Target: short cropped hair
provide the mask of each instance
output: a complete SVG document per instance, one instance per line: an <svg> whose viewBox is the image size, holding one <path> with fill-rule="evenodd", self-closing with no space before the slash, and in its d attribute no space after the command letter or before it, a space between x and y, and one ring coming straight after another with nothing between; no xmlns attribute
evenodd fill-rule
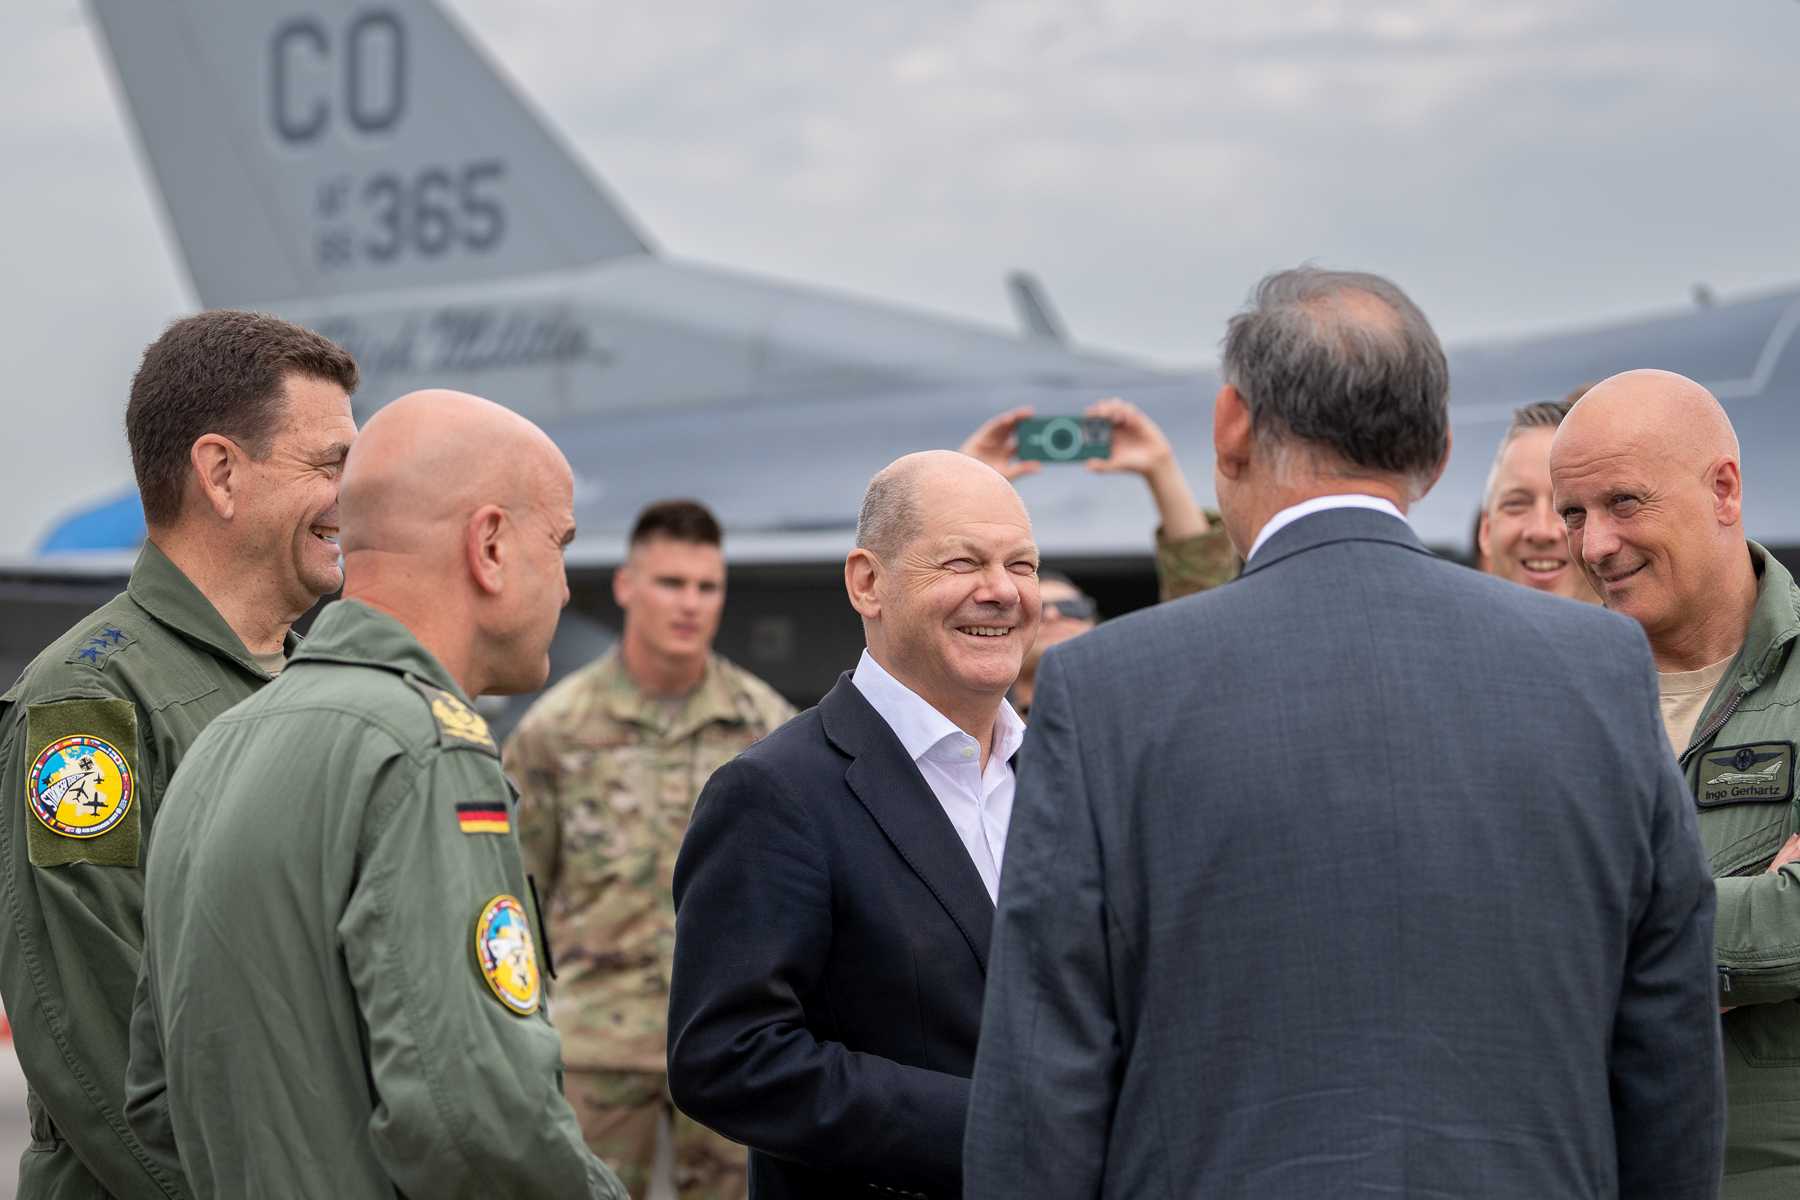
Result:
<svg viewBox="0 0 1800 1200"><path fill-rule="evenodd" d="M1448 426L1448 365L1442 348L1426 317L1396 285L1377 275L1304 266L1270 274L1257 285L1247 308L1231 319L1222 345L1222 375L1246 403L1258 440L1276 450L1296 448L1326 452L1331 468L1353 474L1399 475L1421 493L1443 460Z"/></svg>
<svg viewBox="0 0 1800 1200"><path fill-rule="evenodd" d="M1538 401L1521 406L1515 410L1498 446L1484 487L1482 509L1484 513L1492 503L1500 464L1509 446L1524 432L1535 429L1557 429L1574 405L1594 384L1588 383L1577 387L1560 401Z"/></svg>
<svg viewBox="0 0 1800 1200"><path fill-rule="evenodd" d="M879 559L890 560L917 535L921 520L914 474L905 470L884 469L871 480L860 506L855 539L856 547L870 551Z"/></svg>
<svg viewBox="0 0 1800 1200"><path fill-rule="evenodd" d="M132 383L124 421L136 479L147 523L159 527L179 519L193 443L209 433L227 436L257 460L266 458L284 417L287 377L295 375L331 382L352 394L360 381L356 364L350 353L318 333L268 315L234 310L211 310L176 321L146 349Z"/></svg>
<svg viewBox="0 0 1800 1200"><path fill-rule="evenodd" d="M698 501L690 499L672 499L652 503L640 512L631 531L628 544L634 548L652 539L663 538L685 543L721 547L723 539L721 526L712 512Z"/></svg>

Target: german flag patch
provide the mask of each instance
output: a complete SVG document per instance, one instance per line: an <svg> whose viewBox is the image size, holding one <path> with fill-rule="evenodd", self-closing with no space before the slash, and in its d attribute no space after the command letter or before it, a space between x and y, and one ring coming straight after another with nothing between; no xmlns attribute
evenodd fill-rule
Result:
<svg viewBox="0 0 1800 1200"><path fill-rule="evenodd" d="M501 801L460 803L455 806L460 829L467 834L478 834L482 833L505 834L510 831L510 819L507 805Z"/></svg>

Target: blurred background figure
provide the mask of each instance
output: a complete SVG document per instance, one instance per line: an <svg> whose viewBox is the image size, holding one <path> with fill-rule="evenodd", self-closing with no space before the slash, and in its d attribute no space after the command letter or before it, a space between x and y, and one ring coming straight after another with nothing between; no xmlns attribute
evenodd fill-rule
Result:
<svg viewBox="0 0 1800 1200"><path fill-rule="evenodd" d="M711 511L693 500L666 500L645 507L633 527L626 561L614 575L614 597L624 616L621 643L547 692L526 714L505 748L505 766L521 792L519 823L524 856L541 894L559 972L555 1015L564 1042L565 1088L590 1146L614 1168L634 1196L649 1195L660 1136L672 1142L673 1185L680 1200L736 1200L746 1194L746 1151L673 1110L666 1087L666 1022L675 930L672 883L675 860L699 792L715 769L793 715L794 708L764 682L712 652L726 600L722 529Z"/></svg>
<svg viewBox="0 0 1800 1200"><path fill-rule="evenodd" d="M1582 385L1560 401L1528 404L1517 409L1498 449L1488 479L1476 528L1474 565L1481 570L1539 590L1591 603L1600 601L1570 549L1565 528L1553 505L1549 463L1550 445L1561 422L1572 407L1592 385Z"/></svg>
<svg viewBox="0 0 1800 1200"><path fill-rule="evenodd" d="M1235 577L1241 564L1216 514L1200 508L1162 429L1136 405L1113 397L1090 405L1082 415L1112 422L1111 454L1108 458L1086 460L1085 469L1095 474L1127 472L1143 477L1156 507L1159 523L1154 533L1159 599L1166 601L1209 589ZM1013 482L1042 470L1043 463L1018 459L1017 426L1036 412L1031 406L1020 406L989 419L963 442L959 451L983 461Z"/></svg>
<svg viewBox="0 0 1800 1200"><path fill-rule="evenodd" d="M1037 641L1025 654L1018 679L1009 696L1014 709L1021 717L1028 717L1037 667L1048 648L1093 629L1099 622L1100 616L1096 602L1082 591L1066 574L1051 570L1041 570L1039 574L1041 605L1041 621Z"/></svg>

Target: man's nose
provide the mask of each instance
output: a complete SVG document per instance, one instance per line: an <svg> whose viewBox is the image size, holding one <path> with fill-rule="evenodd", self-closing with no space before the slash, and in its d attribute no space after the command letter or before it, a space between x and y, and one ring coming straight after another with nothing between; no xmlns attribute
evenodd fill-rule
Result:
<svg viewBox="0 0 1800 1200"><path fill-rule="evenodd" d="M981 603L992 603L1011 608L1019 602L1020 591L1016 577L1001 564L982 569L980 583L974 598Z"/></svg>
<svg viewBox="0 0 1800 1200"><path fill-rule="evenodd" d="M1566 542L1566 528L1556 513L1548 497L1541 497L1531 510L1525 533L1526 539L1537 544L1561 546Z"/></svg>
<svg viewBox="0 0 1800 1200"><path fill-rule="evenodd" d="M1588 517L1579 531L1570 535L1571 546L1576 546L1584 562L1592 566L1602 563L1620 550L1622 542L1612 524L1604 517Z"/></svg>

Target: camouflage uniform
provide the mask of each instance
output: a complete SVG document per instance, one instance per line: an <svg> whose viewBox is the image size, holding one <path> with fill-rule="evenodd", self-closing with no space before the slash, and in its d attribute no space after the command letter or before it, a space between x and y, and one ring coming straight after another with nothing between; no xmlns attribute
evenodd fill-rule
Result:
<svg viewBox="0 0 1800 1200"><path fill-rule="evenodd" d="M675 1112L666 1092L666 1017L675 932L672 880L675 859L699 792L713 771L793 715L795 710L767 685L717 655L711 658L700 686L683 700L663 703L640 692L615 650L557 685L532 706L504 750L505 766L522 793L518 826L528 869L538 880L557 971L556 1020L564 1045L565 1089L591 1148L614 1167L633 1195L647 1195L659 1123L666 1113L673 1122L677 1188L682 1200L735 1200L746 1193L745 1150Z"/></svg>
<svg viewBox="0 0 1800 1200"><path fill-rule="evenodd" d="M1183 539L1173 540L1166 538L1161 528L1156 531L1156 569L1159 585L1159 599L1164 602L1210 589L1235 578L1242 567L1217 512L1207 510L1205 514L1212 526L1207 532Z"/></svg>

